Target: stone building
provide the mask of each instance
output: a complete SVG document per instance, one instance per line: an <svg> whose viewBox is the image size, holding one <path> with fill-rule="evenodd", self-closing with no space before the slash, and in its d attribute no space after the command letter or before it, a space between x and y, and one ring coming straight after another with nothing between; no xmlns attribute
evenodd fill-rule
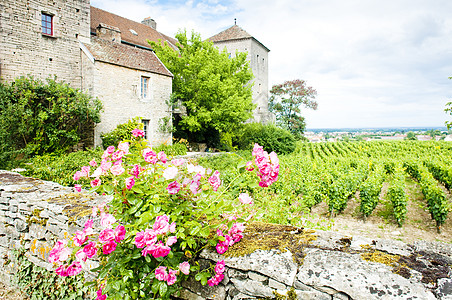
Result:
<svg viewBox="0 0 452 300"><path fill-rule="evenodd" d="M173 45L174 40L156 31L156 23L151 19L147 19L141 24L90 6L89 0L62 0L48 1L26 0L0 1L0 79L9 82L13 81L16 77L28 75L43 79L56 76L58 81L69 83L72 87L86 91L103 102L104 108L101 117L101 123L96 126L94 134L94 146L100 145L100 134L111 130L133 117L141 117L145 125L147 137L152 144L171 143L171 133L160 130L162 123L171 124L171 108L168 104L171 95L172 75L149 47L146 39L157 41L161 39Z"/></svg>
<svg viewBox="0 0 452 300"><path fill-rule="evenodd" d="M221 50L225 49L232 57L235 56L236 51L241 52L247 52L247 60L248 60L254 76L252 89L253 97L253 101L257 106L254 111L254 122L267 123L275 121L273 116L268 109L268 89L268 54L270 50L247 32L235 24L231 27L209 38L214 44L217 47Z"/></svg>

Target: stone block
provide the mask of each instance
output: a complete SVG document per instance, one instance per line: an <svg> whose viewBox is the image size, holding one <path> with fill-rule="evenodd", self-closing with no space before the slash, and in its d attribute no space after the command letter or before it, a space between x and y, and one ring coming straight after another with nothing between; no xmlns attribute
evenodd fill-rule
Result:
<svg viewBox="0 0 452 300"><path fill-rule="evenodd" d="M260 282L264 282L268 281L268 277L262 275L258 273L250 271L249 273L248 271L248 276L251 280Z"/></svg>
<svg viewBox="0 0 452 300"><path fill-rule="evenodd" d="M269 279L268 286L271 288L278 290L285 290L287 286L284 284L279 282L272 279Z"/></svg>
<svg viewBox="0 0 452 300"><path fill-rule="evenodd" d="M241 292L241 293L249 295L256 297L266 297L273 298L274 294L273 293L274 290L268 286L263 285L261 282L258 282L250 280L241 280L234 278L231 277L230 279L235 288Z"/></svg>
<svg viewBox="0 0 452 300"><path fill-rule="evenodd" d="M42 260L47 261L48 257L48 253L49 253L53 246L49 245L48 243L44 241L40 241L36 239L33 239L30 246L30 251L33 255Z"/></svg>
<svg viewBox="0 0 452 300"><path fill-rule="evenodd" d="M44 239L47 231L46 227L43 226L39 224L33 223L31 223L29 229L29 233L32 239L36 238L39 239Z"/></svg>
<svg viewBox="0 0 452 300"><path fill-rule="evenodd" d="M17 231L22 232L26 230L28 226L26 222L20 219L15 219L14 221L14 225Z"/></svg>

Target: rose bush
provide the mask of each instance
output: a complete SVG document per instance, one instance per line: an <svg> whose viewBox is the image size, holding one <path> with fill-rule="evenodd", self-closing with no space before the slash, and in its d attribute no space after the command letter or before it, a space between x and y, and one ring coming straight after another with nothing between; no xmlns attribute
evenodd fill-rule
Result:
<svg viewBox="0 0 452 300"><path fill-rule="evenodd" d="M241 240L246 223L253 215L253 198L246 193L241 193L237 200L229 191L235 179L226 187L221 184L220 173L193 164L183 158L170 159L162 152L156 153L143 141L141 130L133 130L132 140L120 142L117 148L111 146L106 149L100 162L93 160L74 174L74 180L90 177L91 181L91 191L113 196L110 202L93 207L92 217L100 216L99 225L89 218L83 230L77 231L71 239L58 241L50 252L49 261L55 264L56 272L62 276L72 276L91 268L90 260L96 257L101 265L89 271L97 272L97 299L115 299L168 298L179 290L181 281L193 276L204 285L217 285L224 277L224 260L203 270L196 260L198 252L207 247L215 247L218 253L223 254L234 244ZM254 161L239 164L239 179L246 172L255 172L259 179L259 186L267 187L278 179L279 163L275 153L268 154L257 143L253 150ZM80 191L80 186L76 184L75 189Z"/></svg>

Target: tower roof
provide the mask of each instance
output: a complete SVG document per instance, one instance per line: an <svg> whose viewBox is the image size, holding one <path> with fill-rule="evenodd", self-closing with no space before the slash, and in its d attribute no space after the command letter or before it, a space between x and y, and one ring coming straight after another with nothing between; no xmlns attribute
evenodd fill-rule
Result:
<svg viewBox="0 0 452 300"><path fill-rule="evenodd" d="M271 51L251 35L247 32L237 25L233 25L233 26L209 38L209 40L215 43L222 42L231 41L231 40L252 39L254 40L262 46L268 51Z"/></svg>

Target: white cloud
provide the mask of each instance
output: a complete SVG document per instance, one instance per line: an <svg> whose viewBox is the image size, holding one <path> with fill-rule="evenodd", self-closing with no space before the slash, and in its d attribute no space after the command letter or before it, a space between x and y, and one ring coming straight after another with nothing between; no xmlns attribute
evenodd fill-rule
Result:
<svg viewBox="0 0 452 300"><path fill-rule="evenodd" d="M452 75L452 1L444 0L370 0L366 1L352 0L281 0L277 1L259 0L236 0L232 1L212 0L167 1L125 0L94 0L92 5L137 21L149 16L156 20L158 30L173 36L179 28L200 32L203 38L209 37L231 26L237 17L237 24L269 48L269 84L281 83L286 80L301 78L318 91L319 110L306 112L308 127L430 126L442 126L447 117L443 110L446 102L451 101L452 81L446 78Z"/></svg>

